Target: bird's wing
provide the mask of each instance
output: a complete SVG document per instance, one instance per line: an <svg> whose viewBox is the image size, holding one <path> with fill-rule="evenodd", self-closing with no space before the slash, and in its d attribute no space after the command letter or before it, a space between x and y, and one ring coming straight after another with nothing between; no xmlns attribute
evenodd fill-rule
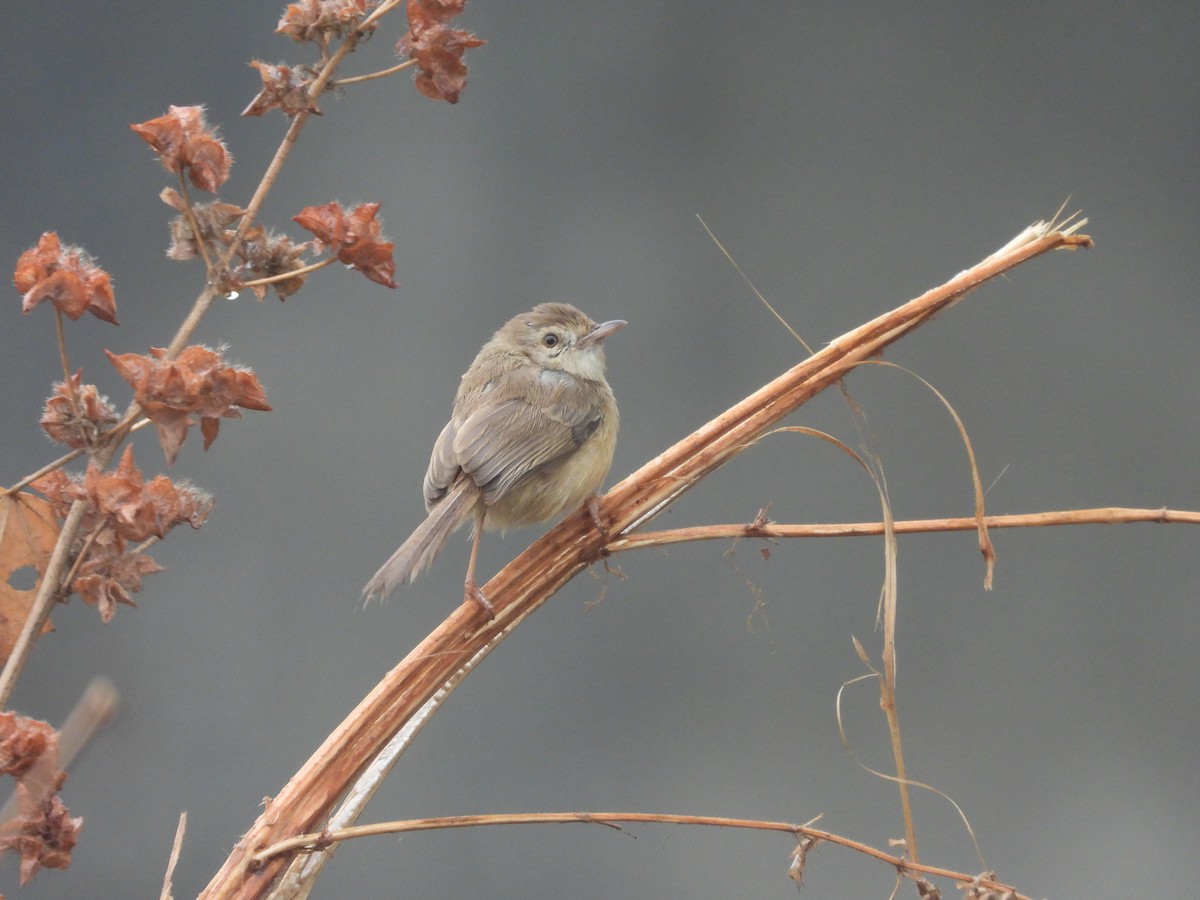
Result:
<svg viewBox="0 0 1200 900"><path fill-rule="evenodd" d="M526 476L577 448L593 434L600 424L603 410L599 391L589 385L577 384L568 392L558 391L544 403L533 403L517 398L483 406L462 422L452 439L457 463L483 491L485 502L493 503Z"/></svg>
<svg viewBox="0 0 1200 900"><path fill-rule="evenodd" d="M453 485L461 470L454 447L455 437L461 423L457 418L452 418L444 428L435 443L424 480L424 496L427 509L431 508L435 503L444 497Z"/></svg>

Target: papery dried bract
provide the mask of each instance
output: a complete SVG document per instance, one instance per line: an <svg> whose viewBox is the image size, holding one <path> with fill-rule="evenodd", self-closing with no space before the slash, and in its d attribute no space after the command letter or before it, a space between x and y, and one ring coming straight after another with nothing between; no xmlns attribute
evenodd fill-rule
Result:
<svg viewBox="0 0 1200 900"><path fill-rule="evenodd" d="M198 345L193 345L183 350L175 360L166 360L164 348L152 348L148 356L133 354L116 355L105 351L119 373L135 390L135 398L146 416L155 423L168 464L172 464L196 415L211 433L206 433L206 449L215 436L219 418L240 418L239 409L270 411L263 388L250 369L225 364L220 352Z"/></svg>
<svg viewBox="0 0 1200 900"><path fill-rule="evenodd" d="M228 177L232 158L214 128L205 121L203 106L178 107L170 105L167 115L129 126L155 150L164 168L171 172L186 172L193 186L215 193Z"/></svg>
<svg viewBox="0 0 1200 900"><path fill-rule="evenodd" d="M117 324L114 297L109 275L97 266L91 256L78 247L62 246L56 232L44 232L36 246L24 252L19 258L14 275L14 284L22 294L22 309L27 314L43 302L48 301L69 318L77 321L86 311L105 321Z"/></svg>
<svg viewBox="0 0 1200 900"><path fill-rule="evenodd" d="M369 279L392 288L396 287L394 280L395 267L392 254L395 244L381 240L381 224L376 218L380 203L361 204L344 212L338 202L334 201L320 206L306 207L293 220L313 233L319 243L318 248L328 247L340 261L357 269Z"/></svg>

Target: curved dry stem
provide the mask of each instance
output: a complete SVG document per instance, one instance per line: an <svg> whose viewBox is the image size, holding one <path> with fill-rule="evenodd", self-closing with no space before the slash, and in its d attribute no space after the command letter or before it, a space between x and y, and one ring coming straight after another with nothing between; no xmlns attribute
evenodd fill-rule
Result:
<svg viewBox="0 0 1200 900"><path fill-rule="evenodd" d="M263 286L304 276L329 266L337 261L336 257L329 257L301 268L262 278L241 282L239 286L243 288L251 288L259 286Z"/></svg>
<svg viewBox="0 0 1200 900"><path fill-rule="evenodd" d="M600 502L597 511L608 528L602 536L587 509L574 512L505 567L483 588L495 607L495 618L487 619L474 602L461 605L380 682L287 783L230 854L201 896L207 898L264 897L286 863L285 857L255 864L253 854L277 841L312 830L327 817L335 802L400 728L468 661L477 662L577 573L605 555L608 536L618 539L647 521L795 409L838 380L862 360L868 359L967 295L972 289L1028 260L1055 249L1091 246L1090 237L1057 231L1045 222L1029 227L1003 250L953 277L949 282L847 333L729 409L616 485Z"/></svg>
<svg viewBox="0 0 1200 900"><path fill-rule="evenodd" d="M804 825L775 821L691 815L623 812L566 812L548 813L469 815L394 821L300 835L277 843L254 855L253 861L262 865L277 855L316 851L342 841L381 835L457 828L508 825L557 824L594 824L622 831L616 823L668 824L743 829L786 833L836 845L881 861L907 875L926 875L970 883L1010 896L1017 900L1031 900L1026 895L1018 893L1014 887L994 880L943 868L916 863L838 834Z"/></svg>
<svg viewBox="0 0 1200 900"><path fill-rule="evenodd" d="M338 88L358 83L384 78L415 66L417 61L412 59L388 68L371 73L333 80L329 84L329 88Z"/></svg>
<svg viewBox="0 0 1200 900"><path fill-rule="evenodd" d="M864 648L857 638L853 638L855 650L860 659L869 670L871 674L861 675L843 682L837 692L835 702L835 716L840 739L846 751L857 764L868 773L881 779L895 783L902 787L909 786L921 788L940 796L953 806L969 835L982 868L986 870L987 866L982 849L972 825L960 805L950 796L936 787L913 779L902 779L876 769L863 762L854 750L846 733L842 711L842 698L847 688L861 681L872 678L881 679L882 675L874 666Z"/></svg>

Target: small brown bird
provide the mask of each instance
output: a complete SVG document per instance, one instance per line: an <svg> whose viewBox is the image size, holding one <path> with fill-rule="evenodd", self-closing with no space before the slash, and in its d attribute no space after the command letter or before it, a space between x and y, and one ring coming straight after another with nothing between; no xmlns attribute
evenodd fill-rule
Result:
<svg viewBox="0 0 1200 900"><path fill-rule="evenodd" d="M604 340L627 323L619 319L598 324L573 306L546 302L510 320L484 345L460 382L450 419L435 443L423 485L428 516L363 588L365 598L387 595L428 568L450 535L471 518L474 531L464 593L492 613L492 606L475 582L474 571L482 529L500 530L544 521L576 508L595 495L611 467L619 421L617 405L605 377Z"/></svg>

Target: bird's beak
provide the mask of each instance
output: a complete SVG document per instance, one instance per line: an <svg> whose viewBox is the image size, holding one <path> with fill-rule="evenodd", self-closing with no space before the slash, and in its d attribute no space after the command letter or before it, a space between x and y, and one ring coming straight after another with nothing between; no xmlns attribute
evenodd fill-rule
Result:
<svg viewBox="0 0 1200 900"><path fill-rule="evenodd" d="M627 323L626 320L611 320L597 325L577 342L577 346L586 348L599 343L612 334L624 327Z"/></svg>

